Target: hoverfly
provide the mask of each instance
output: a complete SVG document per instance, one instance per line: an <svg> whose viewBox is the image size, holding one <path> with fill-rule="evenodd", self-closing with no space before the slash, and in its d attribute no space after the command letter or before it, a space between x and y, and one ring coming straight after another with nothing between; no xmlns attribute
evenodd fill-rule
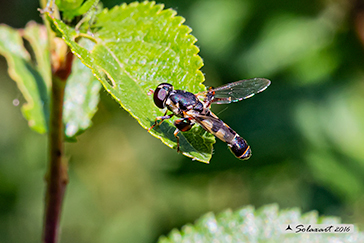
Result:
<svg viewBox="0 0 364 243"><path fill-rule="evenodd" d="M256 94L265 90L270 84L270 80L262 78L253 78L230 83L217 88L210 88L209 90L195 94L182 90L175 90L171 84L167 83L162 83L158 85L154 92L153 98L156 106L161 109L168 108L164 115L156 118L155 123L147 130L149 131L155 126L160 124L165 120L174 116L181 117L174 122L176 128L174 135L177 140L177 152L179 152L179 140L178 133L190 130L195 123L199 124L207 131L211 133L227 144L232 153L239 159L248 159L251 155L251 150L247 142L232 129L215 115L210 109L211 104L227 104L249 98ZM168 111L173 112L167 116Z"/></svg>

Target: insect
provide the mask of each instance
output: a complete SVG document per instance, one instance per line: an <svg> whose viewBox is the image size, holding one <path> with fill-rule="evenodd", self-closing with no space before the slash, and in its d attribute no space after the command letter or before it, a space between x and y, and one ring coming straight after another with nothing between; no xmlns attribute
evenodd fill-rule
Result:
<svg viewBox="0 0 364 243"><path fill-rule="evenodd" d="M262 78L255 78L251 79L247 79L227 84L217 88L210 88L209 90L195 94L182 90L175 90L171 84L167 83L160 83L153 92L153 97L155 105L161 109L167 108L164 115L156 118L155 123L147 130L149 131L157 125L160 125L164 120L169 119L176 115L179 119L175 120L174 124L176 128L174 132L177 142L177 151L180 152L178 133L187 131L191 129L193 125L197 123L202 126L205 130L211 133L224 142L226 142L228 147L235 156L240 159L248 159L251 155L251 150L247 142L225 123L214 114L210 109L211 104L227 104L249 98L256 94L265 90L270 84L270 80ZM170 111L169 115L166 114Z"/></svg>

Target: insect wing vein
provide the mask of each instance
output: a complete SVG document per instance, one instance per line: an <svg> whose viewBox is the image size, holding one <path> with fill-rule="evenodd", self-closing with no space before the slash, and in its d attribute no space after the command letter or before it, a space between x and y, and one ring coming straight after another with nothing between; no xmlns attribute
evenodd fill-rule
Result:
<svg viewBox="0 0 364 243"><path fill-rule="evenodd" d="M214 93L214 97L211 102L215 104L227 104L249 98L260 92L264 91L270 84L270 80L263 78L255 78L249 79L242 80L224 85L198 94L196 94L200 97L205 96L209 92Z"/></svg>

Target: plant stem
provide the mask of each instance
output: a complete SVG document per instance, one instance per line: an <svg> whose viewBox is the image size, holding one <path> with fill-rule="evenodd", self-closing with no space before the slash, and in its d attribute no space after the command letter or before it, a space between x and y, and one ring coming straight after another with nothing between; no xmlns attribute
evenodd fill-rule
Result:
<svg viewBox="0 0 364 243"><path fill-rule="evenodd" d="M65 43L59 38L55 37L55 34L50 27L49 22L43 18L48 31L48 44L51 53L52 83L50 98L50 114L48 130L48 143L49 159L47 171L45 178L47 186L45 200L45 206L43 232L43 243L57 243L59 238L59 227L63 200L68 179L68 165L63 161L64 147L63 110L64 98L66 82L72 70L73 55ZM40 5L44 11L53 11L52 15L59 18L59 14L58 10L54 4L53 0L40 0ZM49 1L50 5L46 5Z"/></svg>
<svg viewBox="0 0 364 243"><path fill-rule="evenodd" d="M45 215L43 237L43 242L50 243L57 242L61 212L61 208L66 185L68 181L67 170L67 164L62 162L63 154L63 123L62 119L63 107L63 102L65 86L65 81L53 76L53 79L51 95L51 102L49 132L49 160L46 178L47 188L45 202Z"/></svg>
<svg viewBox="0 0 364 243"><path fill-rule="evenodd" d="M63 109L64 97L66 82L71 72L73 57L72 53L64 42L60 39L56 38L52 40L57 44L53 45L56 49L52 50L52 78L51 99L48 146L49 152L49 160L46 178L47 188L45 202L45 213L43 233L43 242L48 243L54 243L58 242L59 225L61 216L62 203L67 183L68 183L68 173L67 175L68 165L63 160L64 148Z"/></svg>

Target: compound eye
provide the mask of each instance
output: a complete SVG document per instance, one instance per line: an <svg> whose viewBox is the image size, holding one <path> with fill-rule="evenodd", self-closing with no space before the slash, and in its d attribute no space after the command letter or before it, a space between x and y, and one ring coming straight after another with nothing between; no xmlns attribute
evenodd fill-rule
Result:
<svg viewBox="0 0 364 243"><path fill-rule="evenodd" d="M155 105L159 108L162 109L165 107L165 101L168 97L170 92L173 88L173 86L167 83L163 83L159 85L158 86L155 91L153 96Z"/></svg>

